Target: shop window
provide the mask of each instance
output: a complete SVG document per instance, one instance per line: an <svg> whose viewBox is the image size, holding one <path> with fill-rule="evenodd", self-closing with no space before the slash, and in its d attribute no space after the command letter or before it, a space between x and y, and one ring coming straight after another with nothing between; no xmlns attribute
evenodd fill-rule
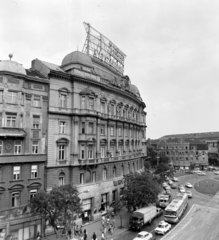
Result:
<svg viewBox="0 0 219 240"><path fill-rule="evenodd" d="M116 176L116 167L114 165L113 170L113 178L117 177Z"/></svg>
<svg viewBox="0 0 219 240"><path fill-rule="evenodd" d="M59 124L59 132L63 134L66 133L66 125L67 125L66 121L60 121Z"/></svg>
<svg viewBox="0 0 219 240"><path fill-rule="evenodd" d="M106 180L107 178L107 169L105 167L103 170L103 180Z"/></svg>
<svg viewBox="0 0 219 240"><path fill-rule="evenodd" d="M7 123L7 127L15 128L16 126L16 116L7 116L6 119Z"/></svg>
<svg viewBox="0 0 219 240"><path fill-rule="evenodd" d="M39 129L40 120L40 116L35 116L34 114L33 119L33 129Z"/></svg>
<svg viewBox="0 0 219 240"><path fill-rule="evenodd" d="M81 133L84 134L85 134L85 122L82 122L81 125Z"/></svg>
<svg viewBox="0 0 219 240"><path fill-rule="evenodd" d="M31 177L32 179L37 178L38 178L38 166L36 165L32 165L31 168Z"/></svg>
<svg viewBox="0 0 219 240"><path fill-rule="evenodd" d="M34 198L35 197L37 193L37 189L31 189L30 192L30 200Z"/></svg>
<svg viewBox="0 0 219 240"><path fill-rule="evenodd" d="M3 90L1 90L0 93L0 103L3 103Z"/></svg>
<svg viewBox="0 0 219 240"><path fill-rule="evenodd" d="M91 175L90 171L86 171L85 174L85 183L90 183L91 181Z"/></svg>
<svg viewBox="0 0 219 240"><path fill-rule="evenodd" d="M4 141L0 140L0 155L2 155L3 151L3 142Z"/></svg>
<svg viewBox="0 0 219 240"><path fill-rule="evenodd" d="M13 180L19 180L21 176L21 167L19 166L14 166L13 169Z"/></svg>
<svg viewBox="0 0 219 240"><path fill-rule="evenodd" d="M35 107L40 107L40 96L34 96L34 100L33 105Z"/></svg>
<svg viewBox="0 0 219 240"><path fill-rule="evenodd" d="M17 92L9 91L8 94L8 103L10 103L17 104L18 102L18 93Z"/></svg>
<svg viewBox="0 0 219 240"><path fill-rule="evenodd" d="M96 172L93 172L92 175L92 182L96 182Z"/></svg>
<svg viewBox="0 0 219 240"><path fill-rule="evenodd" d="M39 150L38 141L33 141L32 146L32 153L34 154L38 154L39 152Z"/></svg>
<svg viewBox="0 0 219 240"><path fill-rule="evenodd" d="M89 123L89 133L92 134L94 133L94 123Z"/></svg>
<svg viewBox="0 0 219 240"><path fill-rule="evenodd" d="M104 158L105 154L105 149L103 148L101 148L101 158Z"/></svg>
<svg viewBox="0 0 219 240"><path fill-rule="evenodd" d="M19 207L20 205L20 192L12 192L12 207Z"/></svg>
<svg viewBox="0 0 219 240"><path fill-rule="evenodd" d="M15 142L14 149L14 154L21 154L22 144L20 140L16 140Z"/></svg>
<svg viewBox="0 0 219 240"><path fill-rule="evenodd" d="M59 186L61 186L65 185L65 174L64 173L60 173L59 176Z"/></svg>
<svg viewBox="0 0 219 240"><path fill-rule="evenodd" d="M84 184L84 173L80 173L80 184Z"/></svg>

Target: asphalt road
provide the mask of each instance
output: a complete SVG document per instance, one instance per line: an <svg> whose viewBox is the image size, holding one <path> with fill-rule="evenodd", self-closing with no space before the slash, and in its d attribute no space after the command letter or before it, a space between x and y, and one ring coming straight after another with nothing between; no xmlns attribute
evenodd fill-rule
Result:
<svg viewBox="0 0 219 240"><path fill-rule="evenodd" d="M203 206L213 197L211 196L205 195L198 192L193 188L192 189L188 189L192 191L193 196L194 197L189 199L189 203L183 217L187 214L190 210L193 205L198 205ZM210 178L214 178L215 176L213 172L207 172L206 176L198 176L195 174L189 174L178 178L179 180L178 184L182 184L183 186L186 182L190 182L193 185L199 181L205 179ZM151 225L147 225L140 231L145 231L150 232L155 236L156 236L156 240L160 240L163 236L158 235L155 235L154 230L157 226L160 221L163 220L164 216L163 215L153 221ZM125 233L118 239L123 240L133 240L137 234L139 232L137 231L129 231ZM178 193L177 189L172 189L171 191L173 199ZM172 224L172 228L176 227L178 225L176 224ZM180 220L182 221L183 218Z"/></svg>

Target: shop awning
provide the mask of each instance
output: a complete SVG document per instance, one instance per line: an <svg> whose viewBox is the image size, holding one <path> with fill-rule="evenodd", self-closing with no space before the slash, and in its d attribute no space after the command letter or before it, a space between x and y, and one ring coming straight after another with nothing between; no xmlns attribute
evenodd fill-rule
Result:
<svg viewBox="0 0 219 240"><path fill-rule="evenodd" d="M0 137L24 137L26 136L26 132L22 129L12 128L1 128L0 131Z"/></svg>

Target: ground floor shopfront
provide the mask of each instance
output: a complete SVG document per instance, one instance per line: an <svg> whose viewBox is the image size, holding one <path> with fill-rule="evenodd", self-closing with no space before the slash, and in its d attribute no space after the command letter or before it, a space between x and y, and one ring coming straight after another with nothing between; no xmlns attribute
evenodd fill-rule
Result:
<svg viewBox="0 0 219 240"><path fill-rule="evenodd" d="M36 239L38 234L42 235L42 220L40 219L33 218L28 217L30 218L15 219L17 220L13 219L4 221L4 223L0 224L0 240L21 240Z"/></svg>

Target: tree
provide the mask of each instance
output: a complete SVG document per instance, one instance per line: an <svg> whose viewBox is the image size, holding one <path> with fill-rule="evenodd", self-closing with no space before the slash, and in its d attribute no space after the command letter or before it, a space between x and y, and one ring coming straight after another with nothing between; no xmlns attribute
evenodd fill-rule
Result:
<svg viewBox="0 0 219 240"><path fill-rule="evenodd" d="M150 163L145 161L144 166L145 170L150 170L151 166Z"/></svg>
<svg viewBox="0 0 219 240"><path fill-rule="evenodd" d="M119 228L123 228L122 221L122 216L121 211L124 206L124 201L122 200L117 201L114 205L114 209L115 213L119 213L120 217L120 222L121 224Z"/></svg>
<svg viewBox="0 0 219 240"><path fill-rule="evenodd" d="M161 190L161 187L157 180L156 180L150 172L144 172L140 173L134 172L136 173L131 173L124 176L124 182L123 201L125 202L126 206L129 211L134 210L141 207L147 206L151 203L155 203L158 195Z"/></svg>
<svg viewBox="0 0 219 240"><path fill-rule="evenodd" d="M170 165L164 163L160 163L157 167L155 172L153 173L158 176L157 177L157 178L159 182L160 183L161 183L165 181L165 177L167 176L171 178L173 177L174 173L173 168L169 166Z"/></svg>
<svg viewBox="0 0 219 240"><path fill-rule="evenodd" d="M67 233L71 229L73 224L72 219L74 218L73 213L81 213L81 206L80 199L78 196L78 192L77 188L70 185L65 185L63 186L55 187L48 193L44 191L39 191L33 199L31 199L30 204L31 213L35 216L38 216L44 219L54 230L57 237L59 233L59 226L62 226L63 232Z"/></svg>

